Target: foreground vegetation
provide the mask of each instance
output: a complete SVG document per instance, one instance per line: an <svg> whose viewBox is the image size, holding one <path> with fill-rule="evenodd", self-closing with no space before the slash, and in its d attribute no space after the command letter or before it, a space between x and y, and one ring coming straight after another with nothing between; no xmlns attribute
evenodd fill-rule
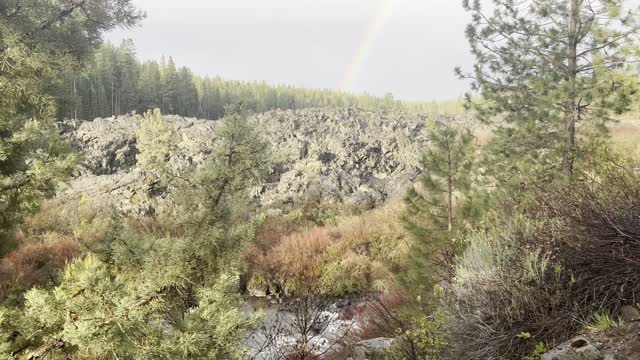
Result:
<svg viewBox="0 0 640 360"><path fill-rule="evenodd" d="M385 336L398 339L385 355L389 359L538 359L545 350L582 331L615 327L623 305L638 305L640 289L640 179L637 144L627 130L635 125L625 118L638 105L638 17L619 1L600 2L536 0L517 2L494 1L495 13L485 13L480 1L462 3L473 18L467 32L477 63L472 73L458 73L473 80L474 91L466 103L470 113L490 124L491 134L482 140L462 125L428 122L425 131L429 142L421 163L422 173L403 199L366 213L321 201L277 209L261 209L252 204L248 191L271 171L270 150L246 112L281 106L334 105L354 100L375 106L400 106L396 101L215 81L207 94L205 80L194 78L187 69L173 70L170 62L137 64L130 43L93 52L103 32L119 25L132 27L144 16L127 0L89 0L85 1L7 2L0 4L0 247L0 353L3 358L175 359L180 358L235 359L245 354L243 340L257 320L240 312L243 291L300 299L302 304L324 297L369 296L358 338ZM127 218L84 197L66 203L50 198L76 167L78 158L56 134L55 113L109 115L135 109L146 110L137 135L137 162L172 195L172 205L150 217ZM151 105L189 115L222 117L224 104L254 99L254 103L226 107L211 156L198 167L187 163L179 169L168 166L178 140L159 109L146 112ZM73 101L64 104L52 97L61 84L73 84ZM300 360L315 356L300 343L290 358ZM205 98L223 89L230 99L209 102ZM93 75L78 82L77 74L84 71Z"/></svg>

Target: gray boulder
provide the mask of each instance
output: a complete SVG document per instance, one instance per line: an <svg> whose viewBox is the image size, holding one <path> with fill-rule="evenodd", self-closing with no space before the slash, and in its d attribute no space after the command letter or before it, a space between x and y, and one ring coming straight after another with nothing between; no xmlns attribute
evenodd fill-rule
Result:
<svg viewBox="0 0 640 360"><path fill-rule="evenodd" d="M385 338L381 337L379 338L369 339L358 342L352 345L350 351L349 350L350 359L357 360L372 360L379 359L383 357L386 351L392 347L394 343L394 339L390 338Z"/></svg>
<svg viewBox="0 0 640 360"><path fill-rule="evenodd" d="M562 344L551 351L543 355L542 360L609 360L592 342L590 338L580 336L582 337L577 337L567 342Z"/></svg>

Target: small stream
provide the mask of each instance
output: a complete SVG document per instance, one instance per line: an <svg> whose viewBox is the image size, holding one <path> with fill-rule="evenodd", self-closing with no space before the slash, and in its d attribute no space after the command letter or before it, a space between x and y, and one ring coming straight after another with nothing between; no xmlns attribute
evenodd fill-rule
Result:
<svg viewBox="0 0 640 360"><path fill-rule="evenodd" d="M287 354L303 351L323 358L328 355L342 349L354 339L361 329L359 316L366 304L366 299L327 299L311 298L283 301L261 298L247 297L242 311L249 316L261 315L260 325L247 336L245 343L250 349L244 358L250 360L274 360L281 359Z"/></svg>

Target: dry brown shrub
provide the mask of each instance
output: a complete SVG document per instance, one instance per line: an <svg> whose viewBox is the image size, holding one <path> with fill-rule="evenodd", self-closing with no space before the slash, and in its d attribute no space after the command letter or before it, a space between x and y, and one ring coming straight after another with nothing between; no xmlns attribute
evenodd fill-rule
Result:
<svg viewBox="0 0 640 360"><path fill-rule="evenodd" d="M539 195L539 205L528 209L525 216L505 218L471 240L465 255L461 260L451 292L452 302L448 307L451 318L448 325L452 359L462 356L471 359L519 359L531 354L537 342L552 346L576 334L595 313L607 313L616 315L622 306L640 301L640 176L622 168L613 169L591 181L566 183Z"/></svg>
<svg viewBox="0 0 640 360"><path fill-rule="evenodd" d="M4 299L10 292L25 290L35 286L43 286L49 284L55 280L59 270L63 268L67 262L80 254L80 249L78 243L72 239L66 239L62 239L35 243L30 243L22 246L10 253L0 260L0 298Z"/></svg>
<svg viewBox="0 0 640 360"><path fill-rule="evenodd" d="M328 248L334 240L326 229L320 228L316 228L305 232L294 234L285 237L272 250L266 263L271 263L270 269L277 269L280 283L284 284L285 289L295 292L306 290L306 293L310 293L319 288L318 282L321 274L323 263L323 256Z"/></svg>
<svg viewBox="0 0 640 360"><path fill-rule="evenodd" d="M549 218L549 225L541 229L539 245L553 260L572 273L575 280L571 297L576 304L587 307L592 311L604 310L616 315L623 305L640 303L640 176L618 168L595 182L562 188L541 198L539 211Z"/></svg>
<svg viewBox="0 0 640 360"><path fill-rule="evenodd" d="M286 216L267 219L257 230L257 241L243 253L243 258L247 264L248 283L268 288L284 289L288 292L319 292L326 295L340 296L357 294L373 290L378 291L389 288L395 281L394 274L406 269L406 259L409 246L409 238L397 220L401 207L401 203L392 203L391 205L355 216L349 216L338 219L335 225L322 227L312 226L308 221Z"/></svg>
<svg viewBox="0 0 640 360"><path fill-rule="evenodd" d="M260 251L268 251L280 242L283 237L315 227L314 226L313 222L306 220L301 217L290 215L283 216L271 216L267 218L256 227L256 238L254 244Z"/></svg>

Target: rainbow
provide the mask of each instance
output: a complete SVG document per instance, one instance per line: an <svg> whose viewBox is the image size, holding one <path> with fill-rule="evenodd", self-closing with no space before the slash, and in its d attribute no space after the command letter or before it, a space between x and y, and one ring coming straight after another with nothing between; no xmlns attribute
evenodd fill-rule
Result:
<svg viewBox="0 0 640 360"><path fill-rule="evenodd" d="M388 22L392 15L395 2L395 0L380 0L376 14L367 26L362 39L353 59L348 66L340 85L340 89L345 92L352 92L355 84L359 76L365 61L371 52L382 29Z"/></svg>

